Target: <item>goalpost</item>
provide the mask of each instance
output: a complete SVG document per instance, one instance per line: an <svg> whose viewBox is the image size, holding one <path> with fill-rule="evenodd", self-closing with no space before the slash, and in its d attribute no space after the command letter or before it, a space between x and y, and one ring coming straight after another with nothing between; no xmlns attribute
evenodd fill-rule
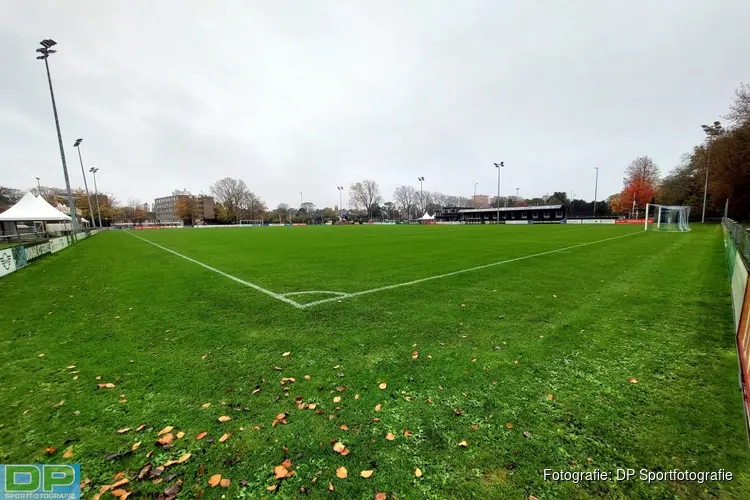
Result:
<svg viewBox="0 0 750 500"><path fill-rule="evenodd" d="M263 220L257 220L253 219L251 220L240 220L239 223L241 225L258 226L262 226L263 224Z"/></svg>
<svg viewBox="0 0 750 500"><path fill-rule="evenodd" d="M645 223L644 230L672 232L686 232L690 231L689 220L690 206L672 206L653 204L647 204L646 208Z"/></svg>

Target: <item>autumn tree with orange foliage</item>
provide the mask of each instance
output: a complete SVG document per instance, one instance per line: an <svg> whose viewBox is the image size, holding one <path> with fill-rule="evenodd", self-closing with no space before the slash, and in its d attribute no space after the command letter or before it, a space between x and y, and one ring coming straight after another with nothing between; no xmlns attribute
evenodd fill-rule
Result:
<svg viewBox="0 0 750 500"><path fill-rule="evenodd" d="M642 209L655 198L660 176L660 172L658 167L649 156L643 156L635 159L625 170L624 187L622 191L618 194L610 197L610 207L613 213L620 214L625 214L631 211L634 205L636 209Z"/></svg>

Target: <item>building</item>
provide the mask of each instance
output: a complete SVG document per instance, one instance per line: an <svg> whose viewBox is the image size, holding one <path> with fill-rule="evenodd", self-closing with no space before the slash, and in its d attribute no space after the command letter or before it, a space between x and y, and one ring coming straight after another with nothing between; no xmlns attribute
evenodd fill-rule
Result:
<svg viewBox="0 0 750 500"><path fill-rule="evenodd" d="M193 195L188 191L174 190L171 196L156 198L152 207L157 221L161 223L166 222L173 223L175 222L194 223L192 224L215 220L215 205L213 197L200 195ZM192 216L184 220L177 215L177 203L181 200L185 200L191 204L192 212Z"/></svg>
<svg viewBox="0 0 750 500"><path fill-rule="evenodd" d="M462 219L465 223L476 223L480 224L489 223L497 223L498 213L500 217L500 223L512 224L533 223L559 223L565 219L565 208L561 205L541 205L539 206L513 207L489 208L479 208L463 209L459 212Z"/></svg>
<svg viewBox="0 0 750 500"><path fill-rule="evenodd" d="M485 208L491 205L490 197L487 195L474 195L472 198L472 208Z"/></svg>
<svg viewBox="0 0 750 500"><path fill-rule="evenodd" d="M469 210L473 207L443 207L434 214L436 222L448 223L453 222L453 223L462 221L463 217L461 213L464 210Z"/></svg>

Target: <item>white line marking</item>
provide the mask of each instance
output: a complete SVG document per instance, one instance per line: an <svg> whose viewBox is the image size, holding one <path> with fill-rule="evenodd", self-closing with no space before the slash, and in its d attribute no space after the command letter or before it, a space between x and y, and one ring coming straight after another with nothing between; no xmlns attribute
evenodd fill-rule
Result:
<svg viewBox="0 0 750 500"><path fill-rule="evenodd" d="M302 308L302 304L286 297L231 275L191 258L165 247L136 235L129 232L127 234L153 245L159 248L189 261L232 280L263 293L297 308Z"/></svg>
<svg viewBox="0 0 750 500"><path fill-rule="evenodd" d="M590 245L600 243L643 233L642 231L641 231L618 236L575 245L506 260L456 271L428 277L402 283L380 287L362 291L350 293L344 295L303 304L298 307L302 309L329 302L363 295L412 285L428 281L456 275L464 273L488 268L541 256L547 255Z"/></svg>
<svg viewBox="0 0 750 500"><path fill-rule="evenodd" d="M349 294L345 292L315 290L313 291L300 291L281 294L281 296L286 297L299 295L318 294L328 294L340 296L346 296Z"/></svg>

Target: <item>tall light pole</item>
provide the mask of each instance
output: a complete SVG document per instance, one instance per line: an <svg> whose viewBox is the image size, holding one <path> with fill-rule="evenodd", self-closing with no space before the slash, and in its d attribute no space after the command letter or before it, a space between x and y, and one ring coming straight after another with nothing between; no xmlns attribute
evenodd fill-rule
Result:
<svg viewBox="0 0 750 500"><path fill-rule="evenodd" d="M570 198L570 210L571 214L570 214L572 217L574 210L574 197L575 193L572 189L571 191Z"/></svg>
<svg viewBox="0 0 750 500"><path fill-rule="evenodd" d="M501 181L501 172L504 165L504 161L499 163L494 163L495 167L496 167L498 172L497 195L497 222L499 225L500 217L500 203Z"/></svg>
<svg viewBox="0 0 750 500"><path fill-rule="evenodd" d="M343 207L342 194L344 189L343 186L337 186L337 190L339 191L340 201L339 207L340 211L340 220L343 220Z"/></svg>
<svg viewBox="0 0 750 500"><path fill-rule="evenodd" d="M518 205L519 199L519 189L517 186L516 191L516 205Z"/></svg>
<svg viewBox="0 0 750 500"><path fill-rule="evenodd" d="M90 198L89 189L88 191L87 181L83 164L82 157L80 149L80 145L83 139L80 138L75 141L74 145L77 149L84 183L87 199L89 210L90 217L93 226L96 226L94 219L94 216Z"/></svg>
<svg viewBox="0 0 750 500"><path fill-rule="evenodd" d="M48 58L50 54L56 53L56 50L50 49L57 44L54 40L46 39L39 43L43 46L35 51L40 54L36 59L44 60L47 75L51 98L58 140L66 187L70 209L71 223L72 233L76 234L78 227L76 213L76 209L70 185L63 144L58 117L49 67Z"/></svg>
<svg viewBox="0 0 750 500"><path fill-rule="evenodd" d="M101 214L100 209L98 197L98 189L96 181L96 174L100 168L95 167L91 167L89 171L93 174L94 183L95 187L95 197L97 209L98 219L99 228L102 228ZM93 214L92 217L93 219Z"/></svg>
<svg viewBox="0 0 750 500"><path fill-rule="evenodd" d="M714 121L712 125L703 125L701 126L707 136L708 141L706 173L704 185L702 215L701 224L705 223L705 217L707 198L707 187L710 164L710 154L712 141L713 137L717 136L723 133L723 127L719 121Z"/></svg>
<svg viewBox="0 0 750 500"><path fill-rule="evenodd" d="M476 191L478 183L479 182L475 182L474 187L474 194L472 200L472 205L475 209L476 207Z"/></svg>
<svg viewBox="0 0 750 500"><path fill-rule="evenodd" d="M420 201L421 209L423 210L425 209L424 205L423 192L423 182L425 179L422 175L421 177L417 177L420 182Z"/></svg>
<svg viewBox="0 0 750 500"><path fill-rule="evenodd" d="M36 178L38 186L38 196L41 196L41 192L40 177L36 176L35 178Z"/></svg>
<svg viewBox="0 0 750 500"><path fill-rule="evenodd" d="M593 216L596 217L596 207L597 203L598 187L598 175L599 167L594 167L596 171L595 189L595 193L593 207Z"/></svg>
<svg viewBox="0 0 750 500"><path fill-rule="evenodd" d="M301 206L303 202L303 194L304 193L300 192L300 209L301 207Z"/></svg>

